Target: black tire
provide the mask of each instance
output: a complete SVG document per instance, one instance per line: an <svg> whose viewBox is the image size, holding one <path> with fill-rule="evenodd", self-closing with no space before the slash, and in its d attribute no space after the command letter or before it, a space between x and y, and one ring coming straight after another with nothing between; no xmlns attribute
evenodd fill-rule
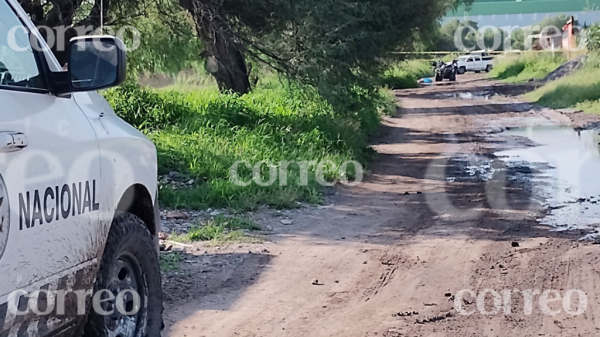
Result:
<svg viewBox="0 0 600 337"><path fill-rule="evenodd" d="M492 65L488 65L486 68L486 72L488 73L491 72L492 68Z"/></svg>
<svg viewBox="0 0 600 337"><path fill-rule="evenodd" d="M466 67L462 66L464 67L460 67L458 70L458 74L460 74L461 75L466 73Z"/></svg>
<svg viewBox="0 0 600 337"><path fill-rule="evenodd" d="M114 319L108 316L103 316L91 309L85 329L85 337L107 337L111 332L115 333L124 320L134 320L136 328L129 335L117 333L118 336L127 337L159 337L162 327L162 315L163 311L161 277L159 259L156 245L151 234L142 220L138 217L129 213L124 213L115 217L111 227L94 287L94 293L106 289L114 293L122 290L120 285L125 285L124 289L130 289L134 285L140 297L140 310L134 315ZM126 310L130 310L131 299L125 298ZM111 309L102 307L106 310Z"/></svg>

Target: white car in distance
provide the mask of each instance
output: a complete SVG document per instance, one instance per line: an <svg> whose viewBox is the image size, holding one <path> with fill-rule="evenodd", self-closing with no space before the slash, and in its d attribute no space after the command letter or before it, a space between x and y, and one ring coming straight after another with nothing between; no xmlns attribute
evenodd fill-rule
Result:
<svg viewBox="0 0 600 337"><path fill-rule="evenodd" d="M483 71L490 72L493 68L493 57L489 56L485 56L475 54L462 56L457 59L458 63L458 74L464 74L467 72L472 72L479 73Z"/></svg>

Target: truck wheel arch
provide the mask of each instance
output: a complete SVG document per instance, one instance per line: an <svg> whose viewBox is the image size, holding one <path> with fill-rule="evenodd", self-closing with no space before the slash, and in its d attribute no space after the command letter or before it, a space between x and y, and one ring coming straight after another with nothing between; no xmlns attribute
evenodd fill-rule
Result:
<svg viewBox="0 0 600 337"><path fill-rule="evenodd" d="M116 209L115 217L124 212L128 212L137 216L145 223L151 235L157 237L157 212L158 210L152 200L152 198L146 187L140 184L136 184L129 187L123 194Z"/></svg>

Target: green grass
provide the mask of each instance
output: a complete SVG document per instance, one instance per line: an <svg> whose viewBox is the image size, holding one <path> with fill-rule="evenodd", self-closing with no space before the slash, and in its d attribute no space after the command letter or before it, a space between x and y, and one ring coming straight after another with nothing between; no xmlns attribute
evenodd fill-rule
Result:
<svg viewBox="0 0 600 337"><path fill-rule="evenodd" d="M491 71L490 76L496 79L502 80L508 83L513 83L526 82L532 79L542 79L555 70L565 62L565 60L563 56L552 57L551 55L541 54L526 54L524 55L504 58L497 61L494 65L494 69Z"/></svg>
<svg viewBox="0 0 600 337"><path fill-rule="evenodd" d="M392 89L400 89L417 88L418 85L417 81L422 78L433 76L432 67L428 61L422 60L411 60L407 61L404 61L392 64L384 73L382 79L382 85Z"/></svg>
<svg viewBox="0 0 600 337"><path fill-rule="evenodd" d="M393 90L389 88L381 88L380 93L382 98L382 102L379 110L381 114L384 114L390 116L395 116L396 113L399 107L395 94Z"/></svg>
<svg viewBox="0 0 600 337"><path fill-rule="evenodd" d="M187 234L179 235L175 235L171 237L171 241L182 242L192 242L209 241L216 244L227 242L254 242L258 240L245 234L248 232L262 229L253 220L239 217L229 218L220 216L210 221L196 225L189 230Z"/></svg>
<svg viewBox="0 0 600 337"><path fill-rule="evenodd" d="M596 68L587 67L563 78L548 83L542 87L526 95L526 99L545 106L558 109L563 108L574 108L589 112L600 113L600 69Z"/></svg>
<svg viewBox="0 0 600 337"><path fill-rule="evenodd" d="M172 253L170 254L161 254L159 255L160 263L160 267L161 271L166 272L176 271L180 269L179 265L181 261L181 254L176 253Z"/></svg>
<svg viewBox="0 0 600 337"><path fill-rule="evenodd" d="M157 145L159 173L163 175L175 171L187 178L193 178L198 182L190 189L174 190L169 186L159 186L161 205L171 208L203 209L209 207L227 207L242 210L254 209L261 204L282 208L295 207L297 200L316 204L322 201L322 186L318 183L315 175L318 163L326 162L324 177L327 181L334 182L345 177L352 179L355 174L353 165L341 173L336 168L345 162L355 160L366 166L373 153L368 147L367 136L378 129L381 112L395 110L393 95L389 92L373 97L357 94L357 98L344 110L335 109L313 90L283 83L272 77L262 81L256 89L246 95L220 94L215 87L189 91L144 89L130 84L106 91L105 95L118 115L144 132ZM262 181L268 181L270 176L269 164L274 165L276 172L287 172L287 185L277 173L275 182L265 187L253 182L253 172L242 164L238 172L241 181L251 183L247 186L238 186L231 178L230 168L242 160L253 166L264 161L258 174ZM280 164L284 161L309 163L305 172L299 165L290 164L285 171Z"/></svg>

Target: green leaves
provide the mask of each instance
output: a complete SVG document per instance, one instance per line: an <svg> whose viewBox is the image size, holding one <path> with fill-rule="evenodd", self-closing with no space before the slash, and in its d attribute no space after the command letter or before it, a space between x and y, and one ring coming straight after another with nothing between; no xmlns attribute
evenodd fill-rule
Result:
<svg viewBox="0 0 600 337"><path fill-rule="evenodd" d="M587 44L587 48L591 51L596 52L600 50L600 25L593 25L586 30Z"/></svg>
<svg viewBox="0 0 600 337"><path fill-rule="evenodd" d="M230 169L237 161L247 161L252 166L263 160L276 164L285 161L319 161L330 160L338 165L349 160L356 160L364 164L372 153L367 149L367 134L377 127L379 119L378 109L384 98L366 91L357 93L358 100L352 111L337 111L312 89L294 85L284 86L276 77L263 80L256 90L246 95L222 94L213 89L187 92L145 89L132 85L107 90L104 94L120 117L144 131L157 146L160 175L175 171L186 177L193 178L197 183L189 189L175 190L165 185L160 192L161 203L170 207L185 207L198 208L210 206L226 206L244 209L254 208L259 204L268 204L277 207L293 207L298 200L314 202L318 199L320 188L316 182L314 175L316 163L309 167L309 185L300 184L300 168L296 165L290 165L289 184L283 187L277 182L270 186L237 186L230 179ZM242 165L239 175L244 182L252 179L252 170ZM325 178L334 180L341 177L332 173ZM384 102L393 102L393 97L389 97Z"/></svg>
<svg viewBox="0 0 600 337"><path fill-rule="evenodd" d="M355 104L357 87L372 90L379 84L378 79L393 51L412 49L419 38L437 29L438 19L461 3L468 3L472 1L452 0L308 0L300 1L276 0L181 0L189 8L194 8L195 21L205 23L201 28L219 26L207 34L227 34L229 43L243 46L245 55L256 61L267 64L281 73L314 87L332 104L344 111L350 105ZM195 2L196 6L190 6L189 2ZM206 22L215 23L210 26Z"/></svg>

